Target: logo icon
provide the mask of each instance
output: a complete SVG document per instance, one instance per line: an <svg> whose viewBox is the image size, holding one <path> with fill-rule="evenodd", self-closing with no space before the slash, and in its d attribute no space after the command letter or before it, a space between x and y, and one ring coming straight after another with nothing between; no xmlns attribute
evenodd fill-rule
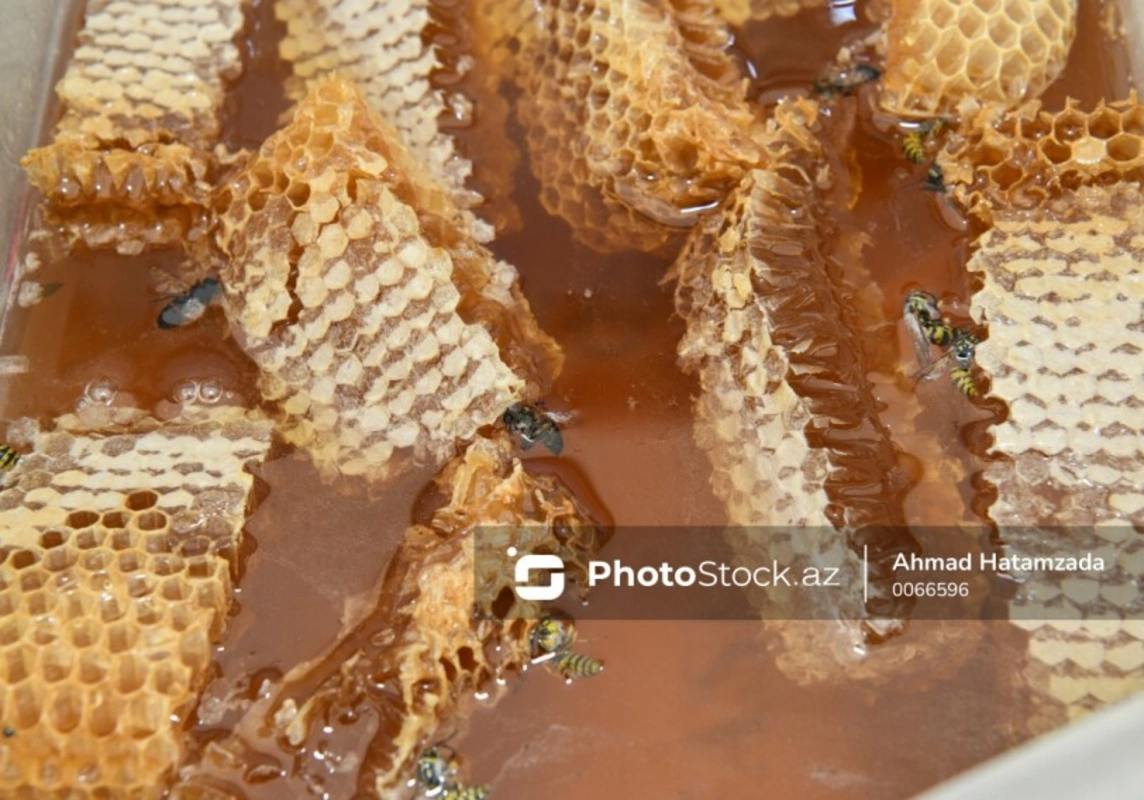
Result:
<svg viewBox="0 0 1144 800"><path fill-rule="evenodd" d="M565 586L565 579L563 574L564 562L559 556L548 554L526 554L517 559L514 569L515 585L514 590L519 599L526 601L549 601L557 599L563 593ZM549 570L549 582L544 585L530 585L530 573ZM507 552L510 557L515 557L518 551L515 547L510 547Z"/></svg>

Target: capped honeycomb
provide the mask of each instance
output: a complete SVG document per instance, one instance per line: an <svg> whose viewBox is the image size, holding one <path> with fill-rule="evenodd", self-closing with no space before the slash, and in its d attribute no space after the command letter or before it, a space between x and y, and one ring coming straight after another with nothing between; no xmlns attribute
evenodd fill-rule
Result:
<svg viewBox="0 0 1144 800"><path fill-rule="evenodd" d="M898 459L878 414L856 338L843 322L841 308L821 250L826 228L819 188L830 176L812 173L822 158L815 103L801 102L780 104L763 138L766 167L752 171L719 211L701 219L676 263L676 309L688 327L678 349L682 369L698 376L701 390L694 407L696 439L711 459L713 492L725 503L730 524L761 529L738 555L746 564L758 565L774 558L784 565L841 567L840 582L855 591L823 595L814 621L785 621L774 590L758 598L768 629L777 636L778 666L794 680L803 683L831 680L888 680L930 658L949 664L950 648L961 632L942 626L927 627L927 634L891 648L867 648L866 642L899 631L898 608L878 597L882 558L917 547L903 526L902 491L893 481ZM870 546L874 606L863 606L860 554L863 544Z"/></svg>
<svg viewBox="0 0 1144 800"><path fill-rule="evenodd" d="M222 272L223 306L239 343L261 369L260 392L278 408L282 436L308 451L322 473L384 478L410 462L406 457L443 462L453 454L458 440L471 440L479 427L495 422L509 405L542 397L561 366L562 356L556 344L539 329L519 288L515 268L497 260L470 237L458 208L399 143L396 132L367 105L352 83L335 77L319 83L298 108L291 123L268 139L221 195L220 244L230 258Z"/></svg>
<svg viewBox="0 0 1144 800"><path fill-rule="evenodd" d="M473 116L472 99L456 91L437 88L434 77L448 67L458 80L467 72L471 58L465 60L444 47L445 36L433 36L432 29L442 27L443 5L435 0L282 0L275 5L275 16L286 24L286 33L279 45L280 56L291 65L292 76L286 83L287 95L298 102L321 80L335 73L355 82L368 102L400 135L403 143L463 208L481 203L480 196L465 186L473 167L458 151L453 139L442 126L452 118L452 125L462 125ZM477 226L478 239L492 238L487 226ZM456 26L449 26L451 37Z"/></svg>
<svg viewBox="0 0 1144 800"><path fill-rule="evenodd" d="M1076 0L893 0L891 16L886 26L886 60L882 83L881 107L886 111L904 117L929 117L954 113L963 99L983 105L1011 106L1036 97L1063 71L1076 30Z"/></svg>
<svg viewBox="0 0 1144 800"><path fill-rule="evenodd" d="M208 223L212 150L218 140L225 83L237 78L243 66L235 40L242 29L248 0L88 0L85 19L69 67L56 89L63 110L51 145L31 151L22 161L31 181L45 196L49 221L62 226L68 238L94 248L113 248L130 255L152 246L203 241Z"/></svg>
<svg viewBox="0 0 1144 800"><path fill-rule="evenodd" d="M208 675L213 647L225 624L239 538L254 479L248 468L262 460L269 446L270 424L236 409L215 409L201 416L160 423L132 409L116 409L114 421L91 430L88 417L63 417L45 431L29 419L11 425L8 438L23 451L19 465L0 495L0 726L13 732L0 744L0 794L6 796L159 797L181 756L180 726Z"/></svg>
<svg viewBox="0 0 1144 800"><path fill-rule="evenodd" d="M1126 100L1100 104L1091 111L1081 110L1075 100L1069 99L1064 110L1049 112L1036 100L1009 111L986 107L962 123L939 157L947 187L962 204L987 221L993 208L1036 208L1063 190L1090 183L1107 182L1120 178L1137 181L1144 175L1144 153L1140 152L1144 131L1144 112L1134 91Z"/></svg>
<svg viewBox="0 0 1144 800"><path fill-rule="evenodd" d="M472 695L483 690L494 703L504 688L496 682L529 663L531 622L541 614L538 605L516 599L497 560L483 554L515 546L522 552L561 554L573 574L584 575L588 553L599 544L595 523L561 481L553 475L530 476L512 455L512 443L504 436L494 440L479 438L445 468L435 482L442 502L428 526L411 526L386 576L375 607L367 619L344 636L328 657L317 663L302 665L287 676L265 715L270 727L300 753L293 767L312 786L323 786L323 767L308 754L323 751L332 738L324 726L363 718L369 733L364 743L353 740L364 752L357 790L382 797L395 797L410 778L419 752L459 731L473 708ZM236 727L241 732L212 745L188 786L196 786L214 771L243 762L230 754L242 752L241 730L261 730L261 725ZM487 613L487 597L511 600L494 614L474 614L474 601ZM474 549L474 531L484 525L487 539Z"/></svg>
<svg viewBox="0 0 1144 800"><path fill-rule="evenodd" d="M700 213L722 200L760 155L750 133L756 121L745 101L745 81L726 49L733 39L707 0L638 0L634 2L562 0L541 4L490 1L478 4L477 27L491 45L490 64L504 69L519 90L518 117L524 129L532 171L540 183L540 201L549 212L566 220L578 240L601 252L629 250L657 251L675 240L694 223Z"/></svg>
<svg viewBox="0 0 1144 800"><path fill-rule="evenodd" d="M1106 557L1107 570L1095 577L1040 573L1022 587L1013 622L1030 632L1026 677L1038 701L1033 730L1044 730L1144 688L1144 606L1138 588L1144 562L1144 372L1140 368L1144 336L1144 196L1134 183L1111 187L1083 187L1035 210L998 210L969 265L985 282L972 301L973 316L988 325L988 338L977 347L977 362L992 378L992 395L1008 403L1009 417L993 429L995 455L984 474L998 493L990 511L1010 554L1079 556L1088 551ZM1052 619L1035 619L1040 607L1052 609Z"/></svg>

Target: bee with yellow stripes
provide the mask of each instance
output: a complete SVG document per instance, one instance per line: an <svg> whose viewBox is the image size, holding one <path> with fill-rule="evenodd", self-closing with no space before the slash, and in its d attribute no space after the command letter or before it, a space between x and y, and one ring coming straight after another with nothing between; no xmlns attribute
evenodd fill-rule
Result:
<svg viewBox="0 0 1144 800"><path fill-rule="evenodd" d="M446 787L439 797L443 800L485 800L489 795L490 789L486 786L454 786Z"/></svg>
<svg viewBox="0 0 1144 800"><path fill-rule="evenodd" d="M590 656L567 650L558 654L555 659L553 665L558 672L569 681L576 678L594 677L603 671L604 665L602 661Z"/></svg>
<svg viewBox="0 0 1144 800"><path fill-rule="evenodd" d="M571 620L548 616L539 620L534 627L531 634L531 642L534 653L556 653L570 649L575 642L577 634L574 624Z"/></svg>
<svg viewBox="0 0 1144 800"><path fill-rule="evenodd" d="M421 753L416 766L416 775L417 781L425 791L426 797L438 797L444 800L485 800L491 792L487 786L466 786L456 782L456 754L452 747L442 742L427 748Z"/></svg>
<svg viewBox="0 0 1144 800"><path fill-rule="evenodd" d="M0 470L5 471L10 471L16 467L20 459L20 455L12 446L5 444L0 444Z"/></svg>
<svg viewBox="0 0 1144 800"><path fill-rule="evenodd" d="M945 125L944 119L938 118L922 122L904 135L902 143L902 153L911 163L920 164L926 159L926 144L930 137L940 131Z"/></svg>

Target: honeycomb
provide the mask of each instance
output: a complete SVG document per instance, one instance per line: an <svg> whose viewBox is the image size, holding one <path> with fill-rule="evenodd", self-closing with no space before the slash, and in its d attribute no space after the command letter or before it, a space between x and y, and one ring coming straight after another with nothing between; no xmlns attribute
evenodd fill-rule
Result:
<svg viewBox="0 0 1144 800"><path fill-rule="evenodd" d="M977 361L992 377L992 394L1008 403L1009 417L993 429L996 458L984 473L998 492L990 511L1011 554L1028 556L1102 554L1111 567L1095 579L1041 573L1023 588L1013 622L1030 632L1026 677L1038 701L1033 730L1041 731L1144 688L1144 632L1138 586L1144 558L1144 375L1139 368L1144 336L1144 196L1134 183L1111 187L1084 186L1033 211L1015 208L996 212L993 227L983 235L969 266L985 283L971 303L975 318L988 324L988 339L977 347ZM1035 620L1038 607L1054 608L1053 620Z"/></svg>
<svg viewBox="0 0 1144 800"><path fill-rule="evenodd" d="M430 37L430 27L441 22L441 4L432 0L329 0L319 3L309 0L283 0L275 5L275 15L286 24L286 33L279 46L280 56L291 65L293 75L286 83L287 95L298 102L319 82L335 72L355 82L371 107L399 132L405 146L452 195L463 208L481 203L481 197L465 186L473 165L458 152L453 138L442 128L442 120L472 117L472 100L459 93L436 88L432 79L443 67L449 52ZM458 80L467 70L467 62L455 57L450 62ZM493 237L487 226L477 226L478 238L485 241Z"/></svg>
<svg viewBox="0 0 1144 800"><path fill-rule="evenodd" d="M861 545L870 544L873 595L879 595L879 552L894 554L916 545L905 533L901 508L902 490L892 484L898 458L879 419L856 339L846 327L821 250L824 228L819 176L809 172L824 156L816 135L818 108L808 101L780 104L763 137L766 167L752 171L721 209L700 221L674 267L676 309L687 325L678 349L682 369L698 377L701 390L694 407L696 439L712 461L712 489L725 504L731 525L775 529L768 537L755 537L738 556L754 566L774 558L784 564L842 566L841 585L861 587ZM917 667L921 659L941 652L945 664L963 632L938 625L932 627L933 638L918 637L894 647L865 649L867 638L887 636L900 629L900 621L868 613L859 589L842 595L823 596L815 621L782 621L774 590L761 597L767 628L778 637L777 665L800 684L829 680L888 680Z"/></svg>
<svg viewBox="0 0 1144 800"><path fill-rule="evenodd" d="M987 107L964 121L939 156L947 187L961 203L988 222L993 208L1036 208L1064 189L1117 179L1139 180L1144 174L1144 154L1140 153L1144 132L1144 112L1134 91L1127 100L1099 104L1093 111L1082 111L1074 100L1068 100L1065 109L1049 113L1035 100L1009 112Z"/></svg>
<svg viewBox="0 0 1144 800"><path fill-rule="evenodd" d="M954 113L963 99L984 105L1010 106L1038 96L1064 69L1076 28L1076 0L894 0L886 31L886 60L882 83L881 107L887 112L906 117L930 117Z"/></svg>
<svg viewBox="0 0 1144 800"><path fill-rule="evenodd" d="M48 221L62 227L68 239L95 248L115 248L123 254L135 254L151 246L203 241L206 234L212 164L210 152L218 140L225 82L236 79L243 68L235 39L243 27L245 0L88 0L86 15L68 70L56 88L63 111L52 144L32 151L22 161L32 183L46 196Z"/></svg>
<svg viewBox="0 0 1144 800"><path fill-rule="evenodd" d="M739 28L749 22L760 22L775 17L791 17L806 9L827 6L826 0L712 0L716 12L729 24Z"/></svg>
<svg viewBox="0 0 1144 800"><path fill-rule="evenodd" d="M539 329L519 289L515 268L494 258L468 235L461 212L400 144L396 132L368 107L359 92L347 81L335 77L321 82L299 106L290 124L269 138L221 195L220 245L230 258L222 273L223 305L240 345L261 369L261 394L278 407L283 437L308 451L322 473L385 478L415 459L443 462L453 454L457 440L470 440L479 427L496 421L508 405L541 397L561 367L562 356L556 344Z"/></svg>
<svg viewBox="0 0 1144 800"><path fill-rule="evenodd" d="M477 8L477 28L489 44L488 68L501 68L519 91L518 116L525 132L532 171L540 183L541 204L551 213L567 221L578 240L599 251L661 250L694 224L699 212L719 203L760 155L749 132L756 122L745 101L745 82L727 50L731 37L706 0L639 0L635 2L562 0L543 4L486 1Z"/></svg>
<svg viewBox="0 0 1144 800"><path fill-rule="evenodd" d="M209 672L213 647L225 625L238 540L254 479L247 467L262 460L269 445L270 425L232 408L161 424L133 409L116 409L114 422L91 430L88 417L63 417L46 431L29 419L11 425L9 439L24 451L18 469L0 493L0 724L13 732L0 747L0 791L4 796L159 797L182 753L178 722L186 716Z"/></svg>
<svg viewBox="0 0 1144 800"><path fill-rule="evenodd" d="M373 612L320 663L303 665L287 676L269 711L261 711L274 733L301 750L294 768L320 787L322 768L307 754L320 751L330 736L322 728L333 720L377 716L382 730L370 730L358 783L358 790L392 798L412 775L420 751L458 731L470 712L474 693L487 690L495 701L504 687L495 682L529 662L531 621L541 614L537 605L517 600L498 571L488 569L491 559L474 560L474 529L485 525L504 535L486 543L493 550L514 545L524 552L562 553L572 572L584 575L588 554L598 543L599 530L571 493L555 476L530 476L523 470L506 435L494 440L479 438L443 470L436 482L444 502L427 526L411 526L387 575ZM243 750L235 735L208 749L206 768L187 782L187 787L200 785L212 765L243 764L227 754ZM473 615L476 572L483 565L481 598L507 596L514 599L496 618ZM387 687L384 693L372 690L379 683Z"/></svg>

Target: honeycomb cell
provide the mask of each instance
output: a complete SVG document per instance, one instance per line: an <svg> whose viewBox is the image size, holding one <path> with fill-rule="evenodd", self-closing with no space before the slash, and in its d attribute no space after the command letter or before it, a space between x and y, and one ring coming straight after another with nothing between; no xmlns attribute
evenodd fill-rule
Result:
<svg viewBox="0 0 1144 800"><path fill-rule="evenodd" d="M151 508L156 505L159 496L154 492L150 490L141 490L128 495L125 501L125 506L133 511L142 511Z"/></svg>
<svg viewBox="0 0 1144 800"><path fill-rule="evenodd" d="M892 15L884 27L887 55L880 102L884 110L903 117L929 117L953 114L962 100L971 99L981 104L1009 107L1038 96L1063 70L1075 32L1076 0L1009 0L1001 6L989 0L893 0Z"/></svg>
<svg viewBox="0 0 1144 800"><path fill-rule="evenodd" d="M141 531L152 531L165 530L169 524L169 519L162 511L152 510L137 515L134 520L135 527Z"/></svg>

